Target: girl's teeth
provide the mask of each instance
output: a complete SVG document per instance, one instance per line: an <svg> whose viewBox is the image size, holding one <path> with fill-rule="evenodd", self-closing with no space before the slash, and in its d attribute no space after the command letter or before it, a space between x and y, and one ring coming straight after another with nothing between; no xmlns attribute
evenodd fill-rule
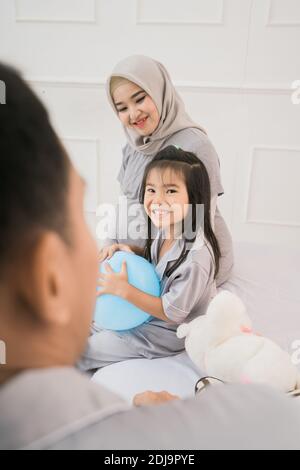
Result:
<svg viewBox="0 0 300 470"><path fill-rule="evenodd" d="M158 214L166 214L170 212L166 210L165 210L153 210L153 213Z"/></svg>

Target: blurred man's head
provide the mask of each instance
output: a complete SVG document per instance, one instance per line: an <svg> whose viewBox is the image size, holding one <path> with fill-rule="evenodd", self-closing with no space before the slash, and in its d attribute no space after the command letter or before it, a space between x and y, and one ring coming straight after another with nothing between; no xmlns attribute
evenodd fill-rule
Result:
<svg viewBox="0 0 300 470"><path fill-rule="evenodd" d="M0 79L6 84L6 104L0 106L0 340L5 340L7 352L7 365L0 366L0 374L8 370L15 371L29 367L40 367L71 364L75 362L83 349L88 332L95 298L97 270L97 257L96 246L85 223L83 209L84 183L73 167L63 147L52 128L45 108L16 72L0 64Z"/></svg>

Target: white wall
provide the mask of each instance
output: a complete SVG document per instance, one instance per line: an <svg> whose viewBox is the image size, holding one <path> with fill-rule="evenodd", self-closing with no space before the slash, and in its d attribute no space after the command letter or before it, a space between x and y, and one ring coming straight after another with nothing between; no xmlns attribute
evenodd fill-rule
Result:
<svg viewBox="0 0 300 470"><path fill-rule="evenodd" d="M50 109L54 125L70 150L74 161L89 182L89 189L86 200L87 216L94 227L96 205L101 202L116 201L118 193L116 178L121 158L121 147L124 141L122 130L106 100L104 80L117 61L128 55L138 53L152 56L165 64L185 102L190 115L206 128L220 156L225 195L220 200L220 206L236 239L300 245L300 192L298 188L300 169L300 104L292 104L292 83L300 79L300 0L0 0L0 59L14 64L20 68ZM300 92L294 92L296 98L300 98Z"/></svg>

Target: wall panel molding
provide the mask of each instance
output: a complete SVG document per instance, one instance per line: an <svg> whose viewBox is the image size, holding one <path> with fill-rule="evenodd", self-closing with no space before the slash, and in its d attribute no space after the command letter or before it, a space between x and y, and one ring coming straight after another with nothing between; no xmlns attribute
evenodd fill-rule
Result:
<svg viewBox="0 0 300 470"><path fill-rule="evenodd" d="M269 0L267 15L266 26L271 27L300 27L300 15L297 16L299 16L296 20L294 19L287 20L285 19L281 19L274 14L275 8L275 1L279 1L277 0ZM294 3L296 7L296 4L300 1L298 0L280 0L284 5L285 11L288 11L293 4Z"/></svg>
<svg viewBox="0 0 300 470"><path fill-rule="evenodd" d="M196 19L182 19L178 19L176 15L172 15L172 9L174 10L174 0L164 0L165 5L167 1L170 6L170 14L162 19L161 3L159 12L156 17L147 17L147 15L143 16L143 3L147 2L151 4L151 11L155 10L153 2L149 2L149 0L136 0L136 25L165 26L224 26L224 11L225 7L224 4L225 0L210 0L210 7L214 1L216 5L215 14L209 18L205 19L205 12L202 18ZM203 0L196 0L194 7L202 2L204 7L205 3ZM188 2L184 2L183 5L185 9L189 7ZM191 10L195 10L192 6L191 4ZM173 8L171 8L172 3L173 4Z"/></svg>
<svg viewBox="0 0 300 470"><path fill-rule="evenodd" d="M249 213L250 211L251 194L253 186L255 159L257 152L262 151L270 152L271 151L276 152L280 151L285 152L290 152L299 154L299 163L300 161L300 148L285 147L261 145L252 147L250 157L250 167L248 185L246 196L245 209L245 223L257 224L262 225L272 225L290 227L300 227L300 218L299 222L291 220L290 221L286 220L264 218L260 218L250 217ZM281 187L277 187L280 194L281 194ZM283 181L286 188L287 181ZM291 168L287 172L293 171Z"/></svg>
<svg viewBox="0 0 300 470"><path fill-rule="evenodd" d="M80 11L76 9L73 0L52 0L47 2L48 13L42 14L42 7L38 13L36 8L34 8L35 2L39 1L36 6L40 6L41 0L30 0L29 3L23 0L14 0L15 14L15 21L18 23L50 23L59 24L63 23L78 24L97 24L97 4L96 0L85 0L79 3L80 7ZM61 16L56 12L61 11Z"/></svg>
<svg viewBox="0 0 300 470"><path fill-rule="evenodd" d="M277 84L268 85L264 83L256 84L247 84L241 85L237 83L206 82L194 81L177 81L173 81L176 88L180 90L207 92L216 92L240 94L265 94L278 95L286 94L291 95L293 91L290 84ZM74 88L91 88L104 89L106 82L104 78L96 79L90 78L80 79L69 77L65 78L57 77L27 77L27 81L35 85L41 86Z"/></svg>

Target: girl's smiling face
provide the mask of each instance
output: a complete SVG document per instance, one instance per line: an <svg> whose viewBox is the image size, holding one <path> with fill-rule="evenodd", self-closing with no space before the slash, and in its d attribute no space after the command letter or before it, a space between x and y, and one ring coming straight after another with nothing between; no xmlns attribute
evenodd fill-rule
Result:
<svg viewBox="0 0 300 470"><path fill-rule="evenodd" d="M128 82L121 85L113 92L113 100L120 120L125 127L133 129L142 136L148 136L152 134L158 126L160 118L156 105L150 96L141 88L132 82Z"/></svg>
<svg viewBox="0 0 300 470"><path fill-rule="evenodd" d="M150 171L146 181L146 184L144 198L144 207L147 214L149 216L156 227L165 229L169 227L172 228L186 217L188 210L189 198L185 182L183 177L170 168L164 170L156 169L155 168Z"/></svg>

